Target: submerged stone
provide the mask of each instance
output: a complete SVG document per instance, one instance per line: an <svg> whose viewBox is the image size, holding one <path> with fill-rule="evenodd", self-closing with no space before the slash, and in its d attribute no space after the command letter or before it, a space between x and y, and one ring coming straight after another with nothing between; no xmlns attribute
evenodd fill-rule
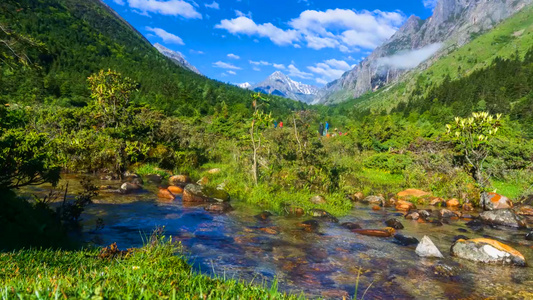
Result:
<svg viewBox="0 0 533 300"><path fill-rule="evenodd" d="M530 231L527 235L526 233L525 239L531 241L533 241L533 231Z"/></svg>
<svg viewBox="0 0 533 300"><path fill-rule="evenodd" d="M387 228L381 229L353 229L352 232L363 235L377 237L389 237L393 236L395 232L394 228L388 227Z"/></svg>
<svg viewBox="0 0 533 300"><path fill-rule="evenodd" d="M122 184L120 188L121 193L128 194L126 193L131 193L142 189L142 188L139 184L127 182L126 182Z"/></svg>
<svg viewBox="0 0 533 300"><path fill-rule="evenodd" d="M268 220L273 214L271 212L267 211L264 211L254 217L259 220L264 221Z"/></svg>
<svg viewBox="0 0 533 300"><path fill-rule="evenodd" d="M212 203L207 205L204 209L209 212L220 213L224 213L233 210L233 208L229 203L225 202L218 202L216 203Z"/></svg>
<svg viewBox="0 0 533 300"><path fill-rule="evenodd" d="M387 226L396 229L404 229L404 227L402 223L395 218L394 218L387 220L385 223Z"/></svg>
<svg viewBox="0 0 533 300"><path fill-rule="evenodd" d="M312 217L319 218L322 220L327 222L338 223L338 219L334 216L328 212L324 210L320 209L311 209L309 212L309 213Z"/></svg>
<svg viewBox="0 0 533 300"><path fill-rule="evenodd" d="M473 261L487 263L499 263L516 265L525 267L526 263L524 256L520 252L509 246L492 239L482 238L475 239L466 240L460 239L454 243L451 249L451 254L454 256Z"/></svg>
<svg viewBox="0 0 533 300"><path fill-rule="evenodd" d="M342 223L340 226L351 230L354 229L361 229L362 227L358 224L350 222L344 222L346 223Z"/></svg>
<svg viewBox="0 0 533 300"><path fill-rule="evenodd" d="M313 232L315 231L319 228L319 224L318 221L314 220L307 220L299 224L300 227L303 227L304 230L309 232Z"/></svg>
<svg viewBox="0 0 533 300"><path fill-rule="evenodd" d="M428 236L424 236L418 245L416 249L416 254L420 256L420 257L433 258L443 258L443 255L431 240Z"/></svg>
<svg viewBox="0 0 533 300"><path fill-rule="evenodd" d="M416 245L420 242L415 237L405 236L401 234L396 234L395 236L394 234L395 243L404 246Z"/></svg>

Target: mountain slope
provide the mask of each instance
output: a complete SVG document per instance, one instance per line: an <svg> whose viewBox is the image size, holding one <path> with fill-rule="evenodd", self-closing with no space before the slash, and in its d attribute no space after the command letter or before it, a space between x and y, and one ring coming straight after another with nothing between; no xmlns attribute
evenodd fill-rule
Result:
<svg viewBox="0 0 533 300"><path fill-rule="evenodd" d="M158 43L155 43L154 46L160 53L169 58L175 63L180 66L201 75L200 71L186 60L183 55L182 53L175 51L169 49Z"/></svg>
<svg viewBox="0 0 533 300"><path fill-rule="evenodd" d="M314 103L324 103L329 104L336 103L359 97L365 93L385 86L398 80L405 72L432 57L445 55L450 51L467 43L472 37L488 30L531 3L533 0L500 0L490 1L468 0L439 0L432 16L426 21L412 15L403 26L385 43L376 49L364 60L352 70L346 73L339 79L326 85L317 97Z"/></svg>
<svg viewBox="0 0 533 300"><path fill-rule="evenodd" d="M224 103L238 113L248 113L251 91L246 91L234 86L211 80L180 67L157 51L147 40L99 0L17 0L19 7L10 13L0 15L0 23L9 24L12 30L40 41L44 46L29 49L27 54L34 65L40 68L19 68L0 73L1 100L31 104L46 103L60 105L85 105L90 99L86 79L91 74L102 69L114 69L140 83L140 92L134 95L134 102L149 105L166 113L189 116L213 114ZM284 99L278 99L269 107L273 110L284 111L301 107L300 103Z"/></svg>
<svg viewBox="0 0 533 300"><path fill-rule="evenodd" d="M376 111L389 111L401 103L405 103L420 98L426 99L431 94L433 89L439 88L445 81L452 82L467 78L471 75L486 68L503 59L516 59L516 53L519 58L524 58L528 52L533 49L533 7L529 6L501 23L491 30L477 37L470 42L459 48L450 50L448 55L440 57L424 70L414 69L404 74L401 82L394 83L375 92L367 93L357 99L353 99L338 105L338 109L357 112L369 110ZM481 91L489 89L485 86L481 85L476 88Z"/></svg>
<svg viewBox="0 0 533 300"><path fill-rule="evenodd" d="M249 88L255 91L283 97L307 103L311 103L318 92L318 88L313 86L294 81L286 75L279 71L276 71L263 81Z"/></svg>

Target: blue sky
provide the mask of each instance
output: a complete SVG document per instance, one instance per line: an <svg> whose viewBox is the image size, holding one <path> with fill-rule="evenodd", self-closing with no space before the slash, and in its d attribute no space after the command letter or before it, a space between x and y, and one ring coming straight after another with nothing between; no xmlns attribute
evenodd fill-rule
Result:
<svg viewBox="0 0 533 300"><path fill-rule="evenodd" d="M179 51L206 76L229 83L259 82L275 71L281 71L297 81L320 86L335 79L367 55L395 32L409 16L414 14L424 19L430 16L437 0L394 1L389 0L241 0L103 0L153 43L159 43L172 50Z"/></svg>

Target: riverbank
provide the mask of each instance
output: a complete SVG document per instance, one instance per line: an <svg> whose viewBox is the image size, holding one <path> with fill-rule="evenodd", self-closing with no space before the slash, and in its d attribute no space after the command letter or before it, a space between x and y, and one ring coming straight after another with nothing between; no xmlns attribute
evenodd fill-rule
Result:
<svg viewBox="0 0 533 300"><path fill-rule="evenodd" d="M0 295L3 299L18 298L56 299L60 298L93 299L240 299L303 299L303 297L279 293L275 283L268 287L232 279L211 278L196 272L189 266L181 252L181 245L163 237L158 237L141 248L122 251L112 247L87 249L77 251L26 250L0 254L1 273L0 278Z"/></svg>

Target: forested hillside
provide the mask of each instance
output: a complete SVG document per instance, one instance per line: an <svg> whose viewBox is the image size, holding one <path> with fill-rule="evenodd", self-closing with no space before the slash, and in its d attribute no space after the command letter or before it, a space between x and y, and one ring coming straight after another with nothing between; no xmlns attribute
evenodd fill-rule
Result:
<svg viewBox="0 0 533 300"><path fill-rule="evenodd" d="M365 95L338 106L347 109L354 108L358 111L370 110L375 111L385 110L389 111L401 102L407 102L415 95L426 94L430 89L440 85L445 80L455 80L467 77L475 71L488 68L497 60L516 58L516 54L523 59L533 46L533 7L526 8L503 22L492 30L478 36L469 43L460 48L450 48L448 54L439 58L428 67L424 64L408 73L396 84Z"/></svg>
<svg viewBox="0 0 533 300"><path fill-rule="evenodd" d="M131 78L139 83L139 92L132 95L134 102L147 104L168 114L191 116L211 115L225 103L232 108L233 113L244 114L250 109L249 101L251 93L234 86L211 80L177 66L158 52L148 41L98 0L24 0L6 2L2 5L5 13L0 14L0 23L4 25L5 29L33 39L35 44L25 48L32 68L9 68L3 67L0 73L1 101L34 104L44 103L65 106L85 106L90 96L86 81L89 75L102 69L110 69L115 70ZM295 108L303 108L302 104L278 97L269 108L280 113Z"/></svg>

